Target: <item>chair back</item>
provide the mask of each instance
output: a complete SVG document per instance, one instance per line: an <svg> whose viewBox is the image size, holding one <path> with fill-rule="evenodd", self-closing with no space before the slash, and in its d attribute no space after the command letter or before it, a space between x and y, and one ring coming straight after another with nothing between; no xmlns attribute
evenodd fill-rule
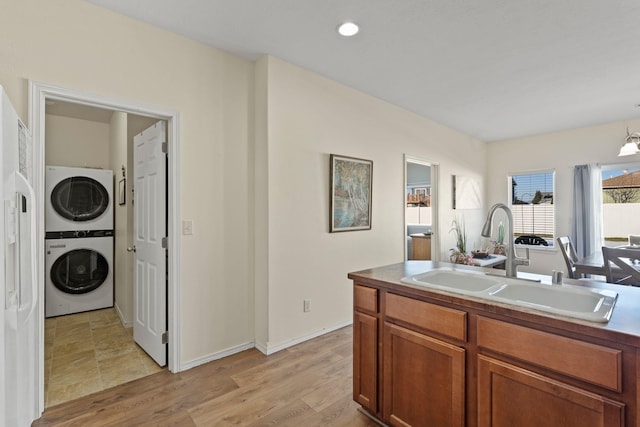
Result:
<svg viewBox="0 0 640 427"><path fill-rule="evenodd" d="M568 274L569 278L577 279L576 268L575 270L574 264L578 259L577 254L569 236L561 236L556 239L558 244L560 248L568 270Z"/></svg>
<svg viewBox="0 0 640 427"><path fill-rule="evenodd" d="M628 242L629 246L640 246L640 235L634 235L630 234L629 236L628 234Z"/></svg>
<svg viewBox="0 0 640 427"><path fill-rule="evenodd" d="M640 249L616 248L602 246L604 265L607 282L611 283L631 285L636 286L640 286Z"/></svg>

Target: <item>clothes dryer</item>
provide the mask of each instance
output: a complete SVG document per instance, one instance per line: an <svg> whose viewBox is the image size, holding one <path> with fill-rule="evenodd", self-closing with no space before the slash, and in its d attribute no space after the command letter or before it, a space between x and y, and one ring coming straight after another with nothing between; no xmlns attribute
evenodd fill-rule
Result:
<svg viewBox="0 0 640 427"><path fill-rule="evenodd" d="M110 170L53 166L46 166L45 177L46 198L45 211L45 231L54 232L84 230L113 230L113 172Z"/></svg>
<svg viewBox="0 0 640 427"><path fill-rule="evenodd" d="M114 291L113 278L113 231L83 231L79 232L46 232L45 251L46 278L45 287L45 317L50 317L110 307L113 306Z"/></svg>

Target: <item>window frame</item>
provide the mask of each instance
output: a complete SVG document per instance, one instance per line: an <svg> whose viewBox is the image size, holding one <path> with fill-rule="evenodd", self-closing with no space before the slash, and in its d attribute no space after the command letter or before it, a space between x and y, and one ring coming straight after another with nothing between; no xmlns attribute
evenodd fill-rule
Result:
<svg viewBox="0 0 640 427"><path fill-rule="evenodd" d="M610 171L621 171L627 169L637 170L640 169L640 161L636 160L631 160L623 162L615 163L608 163L600 165L601 175L601 187L604 180L602 176L605 172ZM601 208L602 210L602 220L603 226L602 235L603 245L608 246L612 245L614 246L620 243L620 240L607 240L607 236L605 234L605 222L608 220L605 216L605 203L606 205L605 198L604 188L601 188L602 192ZM622 236L609 236L609 238L614 237L624 237Z"/></svg>
<svg viewBox="0 0 640 427"><path fill-rule="evenodd" d="M545 251L554 250L558 249L555 240L557 236L557 212L555 208L557 203L556 180L556 172L555 168L549 168L547 169L521 171L508 172L507 179L508 201L507 205L512 212L512 216L515 223L515 214L513 210L513 191L512 180L514 176L533 175L551 174L552 184L553 214L552 237L541 236L547 241L548 246L536 245L531 245L519 243L515 244L516 235L515 224L512 225L514 232L513 240L516 247L522 247L531 249Z"/></svg>

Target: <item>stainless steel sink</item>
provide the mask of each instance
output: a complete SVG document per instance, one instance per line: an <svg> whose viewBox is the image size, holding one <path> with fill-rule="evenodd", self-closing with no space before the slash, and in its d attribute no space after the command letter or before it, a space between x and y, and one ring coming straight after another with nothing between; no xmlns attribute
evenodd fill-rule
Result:
<svg viewBox="0 0 640 427"><path fill-rule="evenodd" d="M437 269L427 272L400 279L403 283L479 297L485 299L548 312L590 321L605 322L609 320L618 296L617 292L608 290L579 288L567 286L554 286L542 284L533 285L522 280L496 276L488 276L479 272L465 272L448 269Z"/></svg>

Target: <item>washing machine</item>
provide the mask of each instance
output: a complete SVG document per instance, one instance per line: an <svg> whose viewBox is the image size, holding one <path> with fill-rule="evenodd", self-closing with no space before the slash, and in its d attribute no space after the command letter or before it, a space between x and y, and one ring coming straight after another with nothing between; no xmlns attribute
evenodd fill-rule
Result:
<svg viewBox="0 0 640 427"><path fill-rule="evenodd" d="M45 207L45 231L57 232L83 230L113 230L113 172L110 170L53 166L46 166L45 175L46 200Z"/></svg>
<svg viewBox="0 0 640 427"><path fill-rule="evenodd" d="M46 281L45 286L45 317L51 317L110 307L113 307L114 295L113 272L113 231L96 230L98 231L46 232L45 249Z"/></svg>

